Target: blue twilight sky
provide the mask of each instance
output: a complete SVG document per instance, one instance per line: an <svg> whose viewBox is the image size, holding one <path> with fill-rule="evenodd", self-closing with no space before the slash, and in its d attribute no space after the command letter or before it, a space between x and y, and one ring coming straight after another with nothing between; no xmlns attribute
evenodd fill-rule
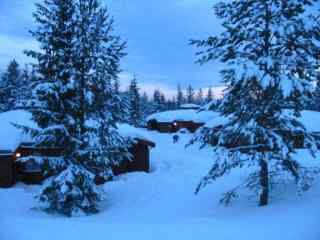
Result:
<svg viewBox="0 0 320 240"><path fill-rule="evenodd" d="M162 89L169 95L175 93L178 82L184 87L191 83L195 88L214 86L220 86L219 69L219 64L213 63L203 66L194 63L196 49L188 44L190 38L203 39L210 35L218 33L221 28L219 21L214 16L212 7L218 0L104 0L115 19L115 29L128 43L128 55L122 62L123 73L121 75L123 86L127 84L133 73L137 75L142 90L151 92L156 88ZM0 69L4 69L10 59L15 58L21 63L31 61L22 54L23 49L37 48L37 44L30 36L28 30L34 28L32 14L36 0L0 0Z"/></svg>

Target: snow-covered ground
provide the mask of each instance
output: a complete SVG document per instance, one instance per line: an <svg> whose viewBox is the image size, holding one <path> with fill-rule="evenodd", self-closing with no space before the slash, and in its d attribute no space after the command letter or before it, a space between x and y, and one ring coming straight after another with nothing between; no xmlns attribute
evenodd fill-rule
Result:
<svg viewBox="0 0 320 240"><path fill-rule="evenodd" d="M184 145L190 139L190 135L184 135L177 144L173 144L171 135L150 132L149 136L158 144L151 152L152 173L148 174L144 173L134 173L123 175L115 181L105 185L106 199L102 207L102 212L97 215L87 217L69 218L49 215L35 208L36 204L33 196L38 190L39 186L28 186L20 184L10 189L0 189L0 240L66 240L81 240L120 239L159 240L174 239L193 240L197 239L244 240L250 239L261 240L316 240L320 239L320 181L316 182L313 188L301 197L296 195L292 186L279 190L277 194L273 194L270 205L263 208L257 207L256 199L241 198L232 205L228 207L217 204L221 193L232 187L234 182L241 178L241 173L236 173L207 187L198 196L194 195L194 191L201 177L206 174L211 162L209 149L200 150L195 146L185 149ZM302 151L298 157L306 159L306 154ZM318 160L309 159L317 164Z"/></svg>

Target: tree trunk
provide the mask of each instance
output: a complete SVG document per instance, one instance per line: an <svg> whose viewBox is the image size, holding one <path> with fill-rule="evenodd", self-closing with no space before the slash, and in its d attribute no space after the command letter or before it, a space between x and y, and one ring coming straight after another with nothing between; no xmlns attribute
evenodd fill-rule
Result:
<svg viewBox="0 0 320 240"><path fill-rule="evenodd" d="M268 164L266 160L264 159L263 158L260 162L260 179L261 189L260 197L259 206L265 206L268 204L269 192L269 187L268 170Z"/></svg>

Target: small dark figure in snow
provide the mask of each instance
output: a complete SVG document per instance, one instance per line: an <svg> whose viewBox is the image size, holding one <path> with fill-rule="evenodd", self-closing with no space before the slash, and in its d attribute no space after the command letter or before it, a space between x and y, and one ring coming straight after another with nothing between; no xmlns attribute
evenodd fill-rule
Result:
<svg viewBox="0 0 320 240"><path fill-rule="evenodd" d="M179 136L178 135L174 135L173 138L173 143L177 143L179 140Z"/></svg>

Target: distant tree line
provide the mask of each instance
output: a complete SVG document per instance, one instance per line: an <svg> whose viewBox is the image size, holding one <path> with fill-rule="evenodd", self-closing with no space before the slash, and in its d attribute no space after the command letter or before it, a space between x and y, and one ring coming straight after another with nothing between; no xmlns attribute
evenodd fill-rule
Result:
<svg viewBox="0 0 320 240"><path fill-rule="evenodd" d="M119 112L124 112L121 117L121 121L130 123L135 126L141 126L147 115L157 112L162 111L178 109L182 104L189 103L203 105L213 100L214 96L211 88L209 88L206 95L201 88L196 92L190 84L184 93L179 83L176 96L169 98L157 88L150 97L146 92L141 93L138 80L134 75L127 90L123 91L120 90L120 84L119 80L116 80L113 85L115 93L120 95L121 103L118 107ZM0 83L0 112L3 112L18 109L27 109L31 107L32 93L33 86L36 85L39 78L33 65L27 63L22 69L18 62L14 59L8 63L5 71L1 74Z"/></svg>
<svg viewBox="0 0 320 240"><path fill-rule="evenodd" d="M137 127L145 126L145 120L147 116L153 113L170 110L174 110L179 109L181 105L189 103L196 104L201 106L209 103L217 99L211 87L206 88L205 92L201 87L197 91L189 84L184 91L179 83L177 86L177 90L176 95L170 98L164 94L161 90L157 89L151 94L148 95L146 92L141 92L137 76L135 75L130 82L130 84L126 90L122 91L120 89L120 83L118 79L114 82L113 87L116 95L120 95L120 104L118 107L121 122L128 123ZM33 87L37 82L37 73L32 64L27 64L22 68L18 62L13 58L8 64L5 70L0 77L0 112L10 111L16 109L31 109L30 101L32 98L32 91ZM315 85L315 90L312 98L304 104L304 109L320 111L320 75L318 81ZM290 103L286 103L285 108L290 108ZM213 110L217 110L216 104Z"/></svg>

